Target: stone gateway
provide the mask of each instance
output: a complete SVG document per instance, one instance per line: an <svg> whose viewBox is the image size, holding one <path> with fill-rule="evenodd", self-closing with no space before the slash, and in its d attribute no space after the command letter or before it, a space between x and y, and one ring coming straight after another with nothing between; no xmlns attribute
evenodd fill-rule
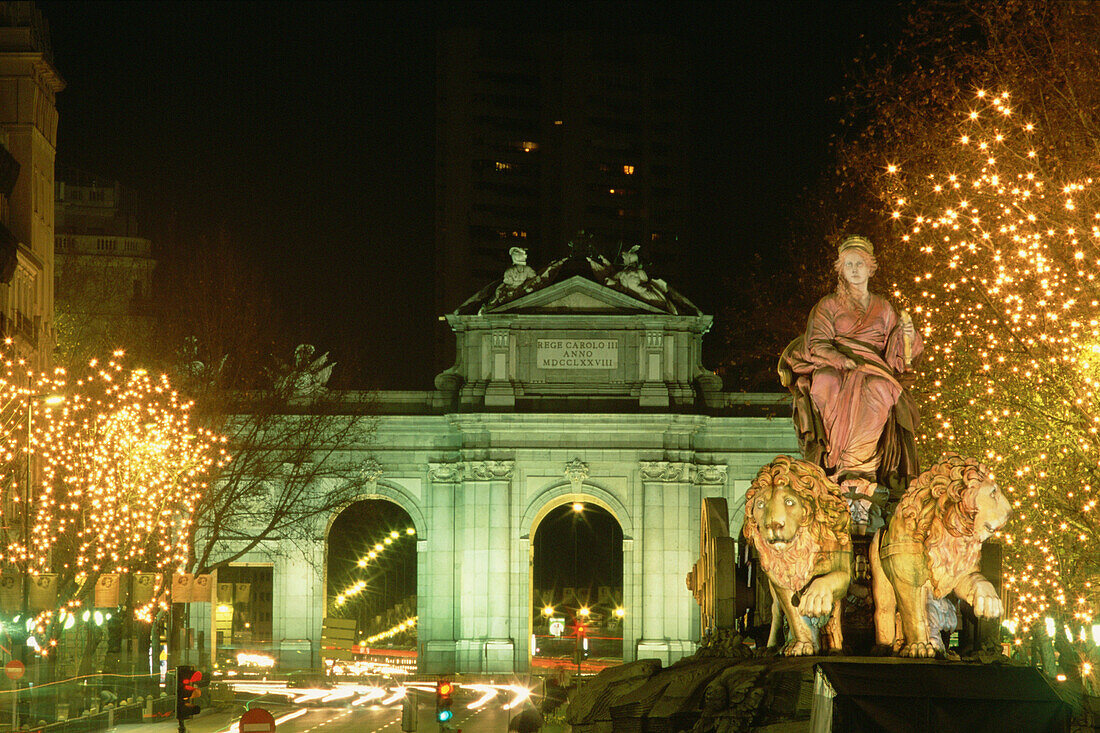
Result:
<svg viewBox="0 0 1100 733"><path fill-rule="evenodd" d="M533 597L534 539L541 522L566 503L588 504L608 512L622 530L607 540L622 543L621 632L623 660L658 659L666 665L695 652L700 638L700 613L683 575L697 557L703 501L712 496L726 501L732 517L740 517L745 491L762 464L799 448L785 410L785 395L723 394L719 377L701 365L702 339L712 320L670 287L640 295L607 261L574 257L553 262L505 289L492 284L445 318L456 336L455 364L436 377L434 391L384 392L369 395L376 421L373 433L329 459L363 467L363 498L385 499L405 509L415 529L416 563L417 666L424 673L512 673L531 669L534 625L542 617ZM324 576L327 531L334 517L325 517L315 527L313 544L271 542L247 552L238 563L273 566L273 638L295 646L304 659L317 658L329 586L339 582ZM341 402L362 404L366 397L329 392L326 406L337 421Z"/></svg>

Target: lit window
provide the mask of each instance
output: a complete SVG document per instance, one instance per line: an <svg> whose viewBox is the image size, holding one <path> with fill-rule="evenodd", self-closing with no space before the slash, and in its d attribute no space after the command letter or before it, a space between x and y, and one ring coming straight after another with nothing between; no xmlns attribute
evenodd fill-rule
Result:
<svg viewBox="0 0 1100 733"><path fill-rule="evenodd" d="M561 125L563 124L562 120L555 120L554 123L556 125Z"/></svg>
<svg viewBox="0 0 1100 733"><path fill-rule="evenodd" d="M635 170L633 165L623 165L623 173L626 175L633 175Z"/></svg>
<svg viewBox="0 0 1100 733"><path fill-rule="evenodd" d="M509 163L497 161L495 164L495 169L498 171L510 171L513 166Z"/></svg>

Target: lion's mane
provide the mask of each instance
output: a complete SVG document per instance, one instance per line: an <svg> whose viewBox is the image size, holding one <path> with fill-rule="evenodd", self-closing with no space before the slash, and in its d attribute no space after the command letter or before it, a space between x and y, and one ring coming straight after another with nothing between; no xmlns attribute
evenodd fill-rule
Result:
<svg viewBox="0 0 1100 733"><path fill-rule="evenodd" d="M815 566L829 553L845 549L850 546L850 512L838 486L828 478L820 467L782 454L760 469L746 494L743 534L760 555L762 568L777 586L793 590L801 589L812 577ZM763 537L752 513L753 502L757 495L785 485L793 490L807 510L801 528L790 547L782 552L775 551Z"/></svg>
<svg viewBox="0 0 1100 733"><path fill-rule="evenodd" d="M987 467L972 458L965 458L953 453L946 453L941 460L930 467L915 480L898 505L895 521L900 520L907 538L920 543L926 548L936 597L943 597L953 586L956 578L976 563L981 550L981 543L975 532L974 522L977 514L976 495L980 486L990 475Z"/></svg>

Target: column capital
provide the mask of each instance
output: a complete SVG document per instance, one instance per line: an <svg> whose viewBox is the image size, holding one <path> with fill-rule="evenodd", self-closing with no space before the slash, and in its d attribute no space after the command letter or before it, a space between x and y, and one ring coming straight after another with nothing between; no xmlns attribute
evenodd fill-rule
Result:
<svg viewBox="0 0 1100 733"><path fill-rule="evenodd" d="M664 483L679 482L689 482L692 478L693 465L685 462L661 461L638 461L642 479L646 482L660 482Z"/></svg>
<svg viewBox="0 0 1100 733"><path fill-rule="evenodd" d="M694 471L693 482L700 485L725 485L727 481L728 466L724 464L719 464L715 465L693 465Z"/></svg>
<svg viewBox="0 0 1100 733"><path fill-rule="evenodd" d="M464 467L464 463L460 461L454 462L429 462L429 468L428 473L430 480L434 483L457 483L461 481Z"/></svg>
<svg viewBox="0 0 1100 733"><path fill-rule="evenodd" d="M511 460L485 460L483 461L470 461L465 464L465 469L468 479L478 481L503 480L511 480L513 475L515 462Z"/></svg>
<svg viewBox="0 0 1100 733"><path fill-rule="evenodd" d="M687 462L671 461L639 461L639 467L643 481L663 483L687 482L699 485L725 485L727 478L727 466L722 464L716 465L699 465Z"/></svg>

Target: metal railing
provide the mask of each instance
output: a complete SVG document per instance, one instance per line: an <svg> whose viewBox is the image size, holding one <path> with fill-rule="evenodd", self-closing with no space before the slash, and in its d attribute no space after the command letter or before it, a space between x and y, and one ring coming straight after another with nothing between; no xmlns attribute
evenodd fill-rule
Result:
<svg viewBox="0 0 1100 733"><path fill-rule="evenodd" d="M21 684L14 690L9 688L0 690L0 731L23 730L68 732L105 730L123 722L140 722L169 717L174 709L173 681L170 675L163 684L159 675L94 674L31 686Z"/></svg>

